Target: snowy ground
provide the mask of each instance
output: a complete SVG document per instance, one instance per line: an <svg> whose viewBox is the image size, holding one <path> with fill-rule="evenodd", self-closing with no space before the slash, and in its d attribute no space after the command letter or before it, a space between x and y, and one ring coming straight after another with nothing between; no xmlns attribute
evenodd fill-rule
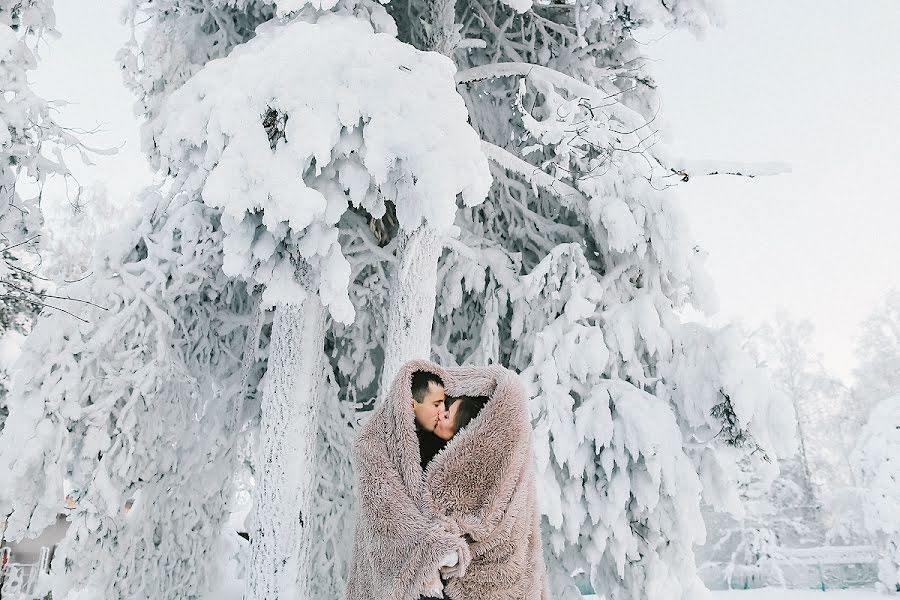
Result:
<svg viewBox="0 0 900 600"><path fill-rule="evenodd" d="M828 597L827 600L880 600L886 597L874 591L857 589L851 590L834 590L823 593L817 590L797 590L778 588L760 588L762 589L721 591L712 592L714 600L822 600L825 593ZM599 596L586 596L584 600L598 600Z"/></svg>

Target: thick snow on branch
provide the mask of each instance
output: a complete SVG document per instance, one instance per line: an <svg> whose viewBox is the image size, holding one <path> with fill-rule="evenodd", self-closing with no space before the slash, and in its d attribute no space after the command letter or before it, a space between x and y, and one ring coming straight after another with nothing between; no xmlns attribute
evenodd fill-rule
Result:
<svg viewBox="0 0 900 600"><path fill-rule="evenodd" d="M327 15L314 24L301 22L275 27L260 27L257 36L222 60L213 61L167 99L155 135L163 160L182 171L191 165L195 174L182 178L183 189L223 211L225 272L266 285L266 302L282 301L302 295L302 284L289 257L297 252L319 278L318 291L334 317L347 323L354 316L347 293L351 269L338 244L336 223L352 203L379 217L384 212L386 199L394 202L400 227L411 230L424 221L441 230L453 224L458 193L469 206L485 198L492 180L476 134L467 123L467 111L453 84L454 66L447 57L419 51L389 35L374 33L370 24L351 17Z"/></svg>
<svg viewBox="0 0 900 600"><path fill-rule="evenodd" d="M488 142L483 141L481 146L485 156L489 159L505 169L518 174L528 183L537 188L543 189L559 197L566 206L574 207L577 202L588 203L583 194L566 183L546 173L539 168L525 161L506 150Z"/></svg>
<svg viewBox="0 0 900 600"><path fill-rule="evenodd" d="M466 83L503 77L530 77L539 78L549 83L593 102L604 103L609 100L608 96L590 85L571 76L554 69L535 64L522 62L506 62L483 65L460 71L456 76L457 83ZM594 74L599 77L614 75L614 70L600 70Z"/></svg>

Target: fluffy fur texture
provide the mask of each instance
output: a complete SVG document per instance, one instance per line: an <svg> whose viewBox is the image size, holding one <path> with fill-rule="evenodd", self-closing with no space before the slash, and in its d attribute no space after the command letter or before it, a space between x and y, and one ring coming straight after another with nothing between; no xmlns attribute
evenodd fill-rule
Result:
<svg viewBox="0 0 900 600"><path fill-rule="evenodd" d="M345 600L417 600L428 577L436 572L443 557L455 551L460 554L456 575L464 573L470 559L468 545L451 519L436 516L429 503L430 496L426 493L415 426L411 390L412 373L419 370L433 372L446 381L447 373L438 366L427 361L411 361L403 366L395 379L390 392L375 409L362 429L353 447L353 460L357 475L358 515L352 560Z"/></svg>
<svg viewBox="0 0 900 600"><path fill-rule="evenodd" d="M433 509L451 518L470 542L471 560L463 577L449 579L445 592L455 600L545 600L549 597L542 547L539 512L537 506L530 419L523 387L515 373L499 366L449 368L445 388L448 396L486 396L491 397L482 411L462 430L458 433L426 469L426 484Z"/></svg>
<svg viewBox="0 0 900 600"><path fill-rule="evenodd" d="M454 600L546 600L548 596L546 572L543 561L531 443L531 428L523 389L515 373L501 367L463 367L444 370L431 362L418 360L406 363L396 378L389 396L376 409L354 445L360 508L347 600L412 600L418 597L424 581L435 572L442 557L455 549L460 553L460 563L447 579L446 592ZM445 381L447 396L480 395L491 397L482 412L437 455L423 474L420 464L410 390L412 373L419 370L436 373Z"/></svg>

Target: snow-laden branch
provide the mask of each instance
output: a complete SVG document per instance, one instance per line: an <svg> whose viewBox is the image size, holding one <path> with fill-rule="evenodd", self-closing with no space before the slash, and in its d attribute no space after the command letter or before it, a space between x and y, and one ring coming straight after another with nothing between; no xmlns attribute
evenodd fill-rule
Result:
<svg viewBox="0 0 900 600"><path fill-rule="evenodd" d="M678 159L668 165L672 173L681 176L682 181L687 182L693 177L716 175L731 175L748 177L752 178L757 177L785 174L792 172L792 164L780 162L740 162L705 160Z"/></svg>
<svg viewBox="0 0 900 600"><path fill-rule="evenodd" d="M533 186L543 189L559 197L568 208L577 208L577 204L587 205L587 198L580 192L568 184L555 178L533 165L502 148L482 140L482 151L487 158L505 169L517 173L523 177L525 181Z"/></svg>
<svg viewBox="0 0 900 600"><path fill-rule="evenodd" d="M462 39L456 46L455 50L479 49L483 49L487 47L487 43L485 40L473 38Z"/></svg>
<svg viewBox="0 0 900 600"><path fill-rule="evenodd" d="M504 77L538 77L556 87L565 89L578 96L587 99L593 103L604 103L610 99L609 95L586 83L554 69L534 64L523 62L503 62L505 63L488 64L459 71L455 78L457 84L474 82ZM599 77L616 75L613 70L598 70L595 74Z"/></svg>

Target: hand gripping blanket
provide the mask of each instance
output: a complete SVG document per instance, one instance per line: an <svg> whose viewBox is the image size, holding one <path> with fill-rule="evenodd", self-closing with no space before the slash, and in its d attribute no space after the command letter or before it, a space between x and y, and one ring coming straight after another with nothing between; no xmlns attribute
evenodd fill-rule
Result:
<svg viewBox="0 0 900 600"><path fill-rule="evenodd" d="M456 549L461 561L449 575L445 591L452 600L547 600L548 595L541 540L532 454L530 421L523 390L516 374L499 366L443 368L421 359L404 364L385 400L375 410L354 444L354 460L357 472L359 511L353 557L346 600L417 600L424 581L437 570L442 557ZM431 462L423 475L412 411L411 375L418 370L433 372L445 380L447 396L478 395L490 397L484 409Z"/></svg>

